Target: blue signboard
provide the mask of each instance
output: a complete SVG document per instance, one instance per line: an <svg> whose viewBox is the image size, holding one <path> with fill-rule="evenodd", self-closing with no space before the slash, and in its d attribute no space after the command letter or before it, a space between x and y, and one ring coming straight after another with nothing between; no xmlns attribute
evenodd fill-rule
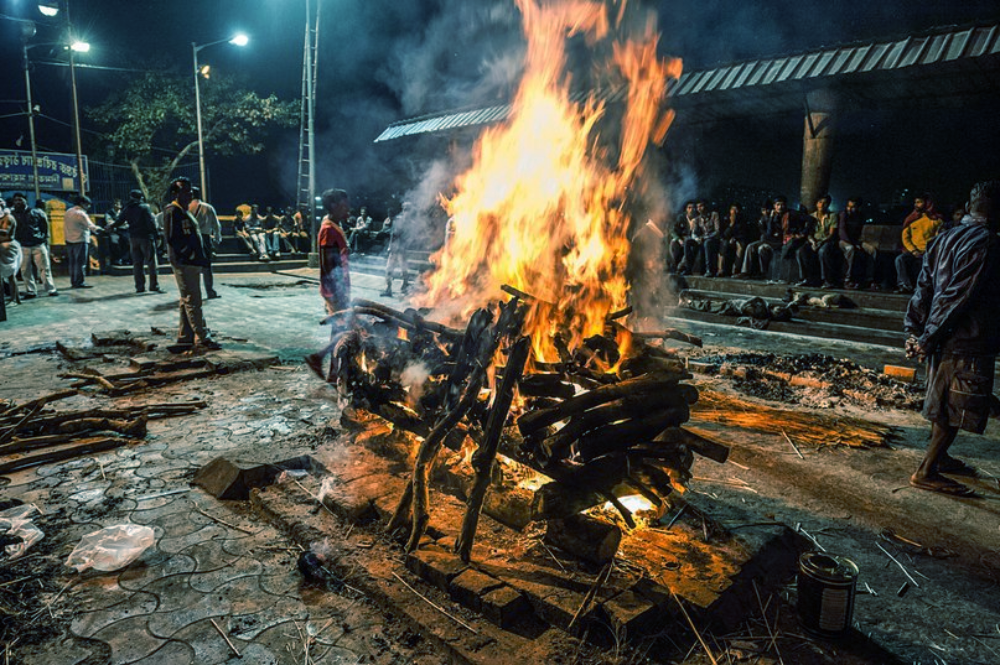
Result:
<svg viewBox="0 0 1000 665"><path fill-rule="evenodd" d="M60 153L38 152L38 174L40 190L48 192L79 191L77 160L76 155ZM30 152L10 150L0 150L0 190L9 191L16 190L29 191L34 189L34 175L32 165L32 156ZM83 156L84 185L89 189L89 179L87 157Z"/></svg>

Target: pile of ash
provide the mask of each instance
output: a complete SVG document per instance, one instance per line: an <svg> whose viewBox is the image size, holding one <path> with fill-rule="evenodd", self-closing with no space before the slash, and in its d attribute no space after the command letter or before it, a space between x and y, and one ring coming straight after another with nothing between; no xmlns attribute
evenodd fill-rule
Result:
<svg viewBox="0 0 1000 665"><path fill-rule="evenodd" d="M903 382L848 360L820 354L783 355L745 352L710 354L697 358L698 362L710 365L718 373L731 377L734 388L745 394L765 399L808 406L829 408L846 403L868 409L889 408L920 410L924 393L922 387Z"/></svg>

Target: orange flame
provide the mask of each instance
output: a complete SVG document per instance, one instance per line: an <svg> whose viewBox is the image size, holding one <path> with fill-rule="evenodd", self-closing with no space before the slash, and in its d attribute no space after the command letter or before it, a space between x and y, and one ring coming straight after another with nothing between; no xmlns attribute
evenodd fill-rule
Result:
<svg viewBox="0 0 1000 665"><path fill-rule="evenodd" d="M681 75L680 60L660 60L656 53L658 37L654 19L649 18L641 35L630 37L624 24L624 1L613 19L604 3L584 0L518 0L527 41L525 71L507 123L485 130L475 145L473 167L456 179L456 194L442 203L454 220L454 237L434 259L437 269L428 277L428 290L420 304L436 306L460 302L465 309L461 316L502 297L500 286L507 284L535 296L525 326L532 339L535 358L542 361L558 360L552 337L557 332L570 335L566 341L572 351L587 337L603 333L608 314L626 305L627 289L625 266L630 247L627 236L631 221L625 203L641 193L645 159L650 144L662 142L673 115L664 109L668 79ZM610 54L597 77L609 87L625 89L620 128L608 131L608 108L593 94L580 103L572 102L567 64L567 38L580 34L591 47L611 44ZM601 132L618 137L610 143Z"/></svg>

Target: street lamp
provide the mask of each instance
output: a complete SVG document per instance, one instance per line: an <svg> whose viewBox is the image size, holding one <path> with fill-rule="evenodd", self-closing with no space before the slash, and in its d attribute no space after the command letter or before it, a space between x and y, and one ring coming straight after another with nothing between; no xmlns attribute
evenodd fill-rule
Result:
<svg viewBox="0 0 1000 665"><path fill-rule="evenodd" d="M75 71L75 53L87 53L90 49L89 43L70 38L69 61L72 94L73 120L78 180L80 197L85 195L85 189L80 122L79 111L78 92Z"/></svg>
<svg viewBox="0 0 1000 665"><path fill-rule="evenodd" d="M230 38L219 40L201 45L192 42L193 68L196 98L196 117L198 144L200 179L202 200L209 200L208 194L204 150L200 95L200 70L198 62L198 53L205 48L226 42L241 47L248 44L249 40L247 35L239 33Z"/></svg>

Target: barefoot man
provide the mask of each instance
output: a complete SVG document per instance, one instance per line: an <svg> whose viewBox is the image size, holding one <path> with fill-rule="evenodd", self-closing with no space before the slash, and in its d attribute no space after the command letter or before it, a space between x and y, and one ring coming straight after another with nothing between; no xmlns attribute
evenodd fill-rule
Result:
<svg viewBox="0 0 1000 665"><path fill-rule="evenodd" d="M1000 238L996 235L1000 225L1000 180L978 183L970 193L969 212L958 226L938 236L927 248L916 290L906 312L905 329L909 336L906 345L907 356L928 359L927 391L922 415L931 422L931 438L925 457L911 479L911 486L955 496L970 496L972 489L942 474L975 476L975 469L947 453L960 430L983 434L990 412L996 355L1000 352L1000 327L997 323L997 313L1000 309Z"/></svg>

